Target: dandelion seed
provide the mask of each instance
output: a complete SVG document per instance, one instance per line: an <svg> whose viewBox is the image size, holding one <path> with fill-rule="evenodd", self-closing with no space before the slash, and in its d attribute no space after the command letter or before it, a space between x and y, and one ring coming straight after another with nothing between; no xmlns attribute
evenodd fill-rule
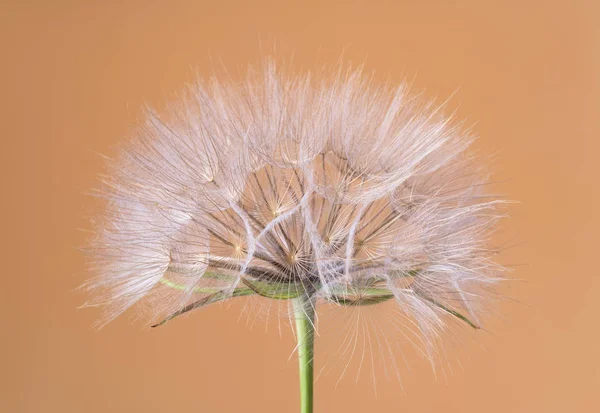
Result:
<svg viewBox="0 0 600 413"><path fill-rule="evenodd" d="M485 247L501 214L497 211L502 202L482 193L487 178L465 152L473 138L457 123L441 114L440 108L409 95L407 86L377 85L359 70L339 70L318 80L308 75L287 75L278 71L273 62L266 62L263 72L251 70L244 82L221 82L215 79L193 85L163 118L151 111L131 142L124 145L97 194L107 199L107 209L94 241L94 270L98 275L85 285L94 293L89 305L102 306L106 312L105 323L139 302L157 326L191 310L227 299L253 295L293 302L301 372L302 412L312 412L313 341L316 309L323 300L342 306L376 305L394 299L398 310L419 327L426 345L444 331L452 318L478 329L481 306L486 304L488 289L499 281L503 268L493 261L493 253Z"/></svg>

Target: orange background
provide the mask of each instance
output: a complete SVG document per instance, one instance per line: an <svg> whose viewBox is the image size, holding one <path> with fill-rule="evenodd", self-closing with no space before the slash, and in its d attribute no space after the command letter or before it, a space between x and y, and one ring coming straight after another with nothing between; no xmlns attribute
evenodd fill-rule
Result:
<svg viewBox="0 0 600 413"><path fill-rule="evenodd" d="M86 217L93 216L102 204L86 195L104 166L96 153L109 154L139 118L144 104L160 108L197 73L206 74L222 66L233 72L275 49L284 60L294 54L294 65L305 67L338 61L344 50L344 61L364 62L367 69L397 81L407 77L429 97L451 98L449 105L475 125L479 148L497 154L494 179L509 198L523 202L511 208L513 218L504 225L515 246L503 254L502 262L516 267L508 293L517 302L500 306L487 331L470 334L447 355L453 374L435 376L422 360L409 360L410 370L401 364L403 391L396 380L379 379L376 394L370 381L347 377L336 387L339 372L320 377L316 386L316 412L600 412L599 337L600 286L598 268L600 148L599 3L578 1L300 2L162 2L6 1L0 6L2 181L2 244L0 412L284 412L298 410L296 361L289 358L294 339L287 329L281 336L263 323L250 330L239 318L244 302L210 308L156 330L145 329L123 317L99 332L90 329L99 312L76 309L86 298L74 290L85 278L83 255L77 249L87 238L78 228L90 228ZM318 352L334 348L336 336L317 340Z"/></svg>

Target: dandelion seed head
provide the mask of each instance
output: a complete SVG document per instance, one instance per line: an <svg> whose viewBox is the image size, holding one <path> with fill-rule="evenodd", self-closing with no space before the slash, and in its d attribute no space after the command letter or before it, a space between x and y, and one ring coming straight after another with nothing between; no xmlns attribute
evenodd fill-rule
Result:
<svg viewBox="0 0 600 413"><path fill-rule="evenodd" d="M260 69L250 69L243 81L200 80L185 91L180 100L171 104L162 116L148 109L146 118L109 166L98 193L108 204L93 242L93 270L96 275L85 285L94 293L89 305L103 306L107 322L137 303L153 321L225 298L255 294L271 298L289 298L308 290L316 299L346 306L370 305L390 300L426 337L435 337L447 327L449 318L464 319L476 327L490 288L499 282L504 269L494 261L494 254L486 245L500 217L501 201L484 193L487 176L469 151L473 136L458 122L443 114L440 106L411 94L407 85L379 84L360 70L340 67L327 74L288 74L269 61Z"/></svg>

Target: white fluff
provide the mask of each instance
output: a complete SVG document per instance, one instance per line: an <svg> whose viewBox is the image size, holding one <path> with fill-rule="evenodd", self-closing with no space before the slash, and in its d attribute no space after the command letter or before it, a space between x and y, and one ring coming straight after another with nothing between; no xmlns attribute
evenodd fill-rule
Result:
<svg viewBox="0 0 600 413"><path fill-rule="evenodd" d="M455 313L465 312L475 327L489 287L497 282L503 269L492 260L492 253L485 245L500 215L496 210L500 202L482 194L486 178L464 153L473 138L459 126L441 114L440 108L409 95L407 86L377 85L360 71L339 69L327 76L287 75L278 71L273 62L267 62L262 71L249 70L247 78L240 82L212 80L192 85L180 101L172 104L164 118L150 111L133 140L124 146L117 160L111 163L98 194L107 198L108 206L94 242L94 277L86 285L95 293L90 305L105 305L108 321L141 300L152 318L166 316L216 292L231 295L247 282L259 282L289 290L300 285L324 300L353 305L368 303L368 298L394 297L400 310L413 318L424 334L435 335Z"/></svg>

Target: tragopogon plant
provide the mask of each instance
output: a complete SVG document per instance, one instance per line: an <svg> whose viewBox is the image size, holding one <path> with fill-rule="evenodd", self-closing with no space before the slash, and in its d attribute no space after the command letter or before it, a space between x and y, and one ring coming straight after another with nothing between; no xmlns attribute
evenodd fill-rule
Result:
<svg viewBox="0 0 600 413"><path fill-rule="evenodd" d="M343 306L375 305L390 300L427 336L437 335L452 317L478 329L478 312L488 296L489 287L498 282L502 268L492 260L493 252L485 247L490 234L501 215L496 211L500 201L482 194L486 178L465 151L473 139L461 126L441 114L439 107L410 95L406 86L379 85L360 71L340 68L321 76L282 74L270 61L260 70L249 70L246 80L236 82L213 79L192 85L177 103L172 104L164 117L149 111L145 122L111 165L98 194L107 199L108 206L94 242L94 270L98 274L87 285L95 294L90 304L106 306L108 321L140 300L159 325L196 308L235 297L254 295L290 302L296 324L300 370L302 412L312 412L313 349L316 306L324 300Z"/></svg>

